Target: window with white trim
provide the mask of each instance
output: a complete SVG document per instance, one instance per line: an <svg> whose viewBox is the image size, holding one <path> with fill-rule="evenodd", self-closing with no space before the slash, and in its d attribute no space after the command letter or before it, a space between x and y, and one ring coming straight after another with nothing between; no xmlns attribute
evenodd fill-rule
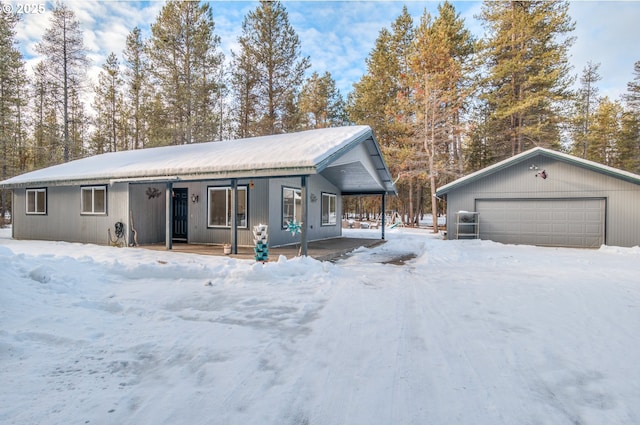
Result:
<svg viewBox="0 0 640 425"><path fill-rule="evenodd" d="M301 189L283 187L282 192L282 210L283 214L282 221L282 227L286 228L289 222L294 220L299 223L301 222L302 202Z"/></svg>
<svg viewBox="0 0 640 425"><path fill-rule="evenodd" d="M337 196L334 194L326 193L322 193L321 210L321 224L324 226L333 225L337 225Z"/></svg>
<svg viewBox="0 0 640 425"><path fill-rule="evenodd" d="M225 187L208 187L208 227L231 227L232 199L232 188L227 186ZM238 227L247 228L248 224L247 219L247 186L238 186L238 209L236 217Z"/></svg>
<svg viewBox="0 0 640 425"><path fill-rule="evenodd" d="M107 211L107 190L106 186L90 186L90 187L81 187L81 213L89 215L104 215Z"/></svg>
<svg viewBox="0 0 640 425"><path fill-rule="evenodd" d="M26 189L26 214L45 215L47 212L47 188L41 188L37 189Z"/></svg>

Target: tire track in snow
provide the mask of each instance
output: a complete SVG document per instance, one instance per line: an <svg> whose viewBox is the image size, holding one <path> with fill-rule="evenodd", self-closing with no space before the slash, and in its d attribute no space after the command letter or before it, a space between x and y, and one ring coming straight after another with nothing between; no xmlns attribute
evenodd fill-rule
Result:
<svg viewBox="0 0 640 425"><path fill-rule="evenodd" d="M307 414L296 416L312 423L344 423L367 424L402 423L422 423L418 420L405 421L412 416L406 413L413 399L414 389L420 385L419 380L411 376L414 361L421 357L418 349L409 349L415 355L407 356L403 351L416 345L417 338L413 330L413 302L407 298L408 287L406 281L408 272L406 268L389 265L374 264L366 266L349 265L350 273L358 268L360 277L357 281L346 282L335 285L333 292L307 343L305 350L316 353L324 353L321 359L315 354L317 377L308 373L309 368L302 371L296 386L304 389L293 405L306 406ZM377 281L378 272L392 267L398 270L393 281ZM347 310L351 320L337 327L335 318ZM304 406L293 410L304 411Z"/></svg>

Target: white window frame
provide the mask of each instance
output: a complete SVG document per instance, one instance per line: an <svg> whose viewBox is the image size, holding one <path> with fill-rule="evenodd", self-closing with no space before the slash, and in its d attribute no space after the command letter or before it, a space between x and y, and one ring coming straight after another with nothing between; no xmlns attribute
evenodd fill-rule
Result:
<svg viewBox="0 0 640 425"><path fill-rule="evenodd" d="M231 186L209 186L207 192L207 228L231 228L231 193L232 189ZM211 215L211 194L215 191L225 191L225 225L217 224L212 224ZM238 192L238 204L241 205L240 200L244 193L244 220L237 216L237 227L245 229L248 228L248 214L249 210L248 203L248 186L244 185L245 186L237 186ZM238 211L237 214L241 213L243 211Z"/></svg>
<svg viewBox="0 0 640 425"><path fill-rule="evenodd" d="M293 205L293 219L299 223L301 222L302 192L300 188L296 188L283 186L281 192L282 200L281 198L282 216L282 229L286 229L288 227L289 215L285 215L286 211L285 202L285 191L292 191L294 200Z"/></svg>
<svg viewBox="0 0 640 425"><path fill-rule="evenodd" d="M81 195L80 199L81 207L81 215L107 215L107 185L100 185L98 186L89 186L81 187ZM102 199L104 207L102 211L96 209L96 203L97 199L96 194L97 191L102 191L103 193ZM91 196L91 210L85 210L85 196Z"/></svg>
<svg viewBox="0 0 640 425"><path fill-rule="evenodd" d="M321 226L333 226L337 225L337 194L329 193L321 192ZM328 216L326 220L324 212L325 210L325 206L328 201ZM331 211L331 207L333 207L333 211Z"/></svg>
<svg viewBox="0 0 640 425"><path fill-rule="evenodd" d="M27 215L47 215L47 202L48 194L46 188L37 188L35 189L26 189L25 194L25 210ZM29 196L33 193L34 200L33 205L34 209L30 210ZM38 196L39 192L44 194L43 205L40 205L40 202L38 200Z"/></svg>

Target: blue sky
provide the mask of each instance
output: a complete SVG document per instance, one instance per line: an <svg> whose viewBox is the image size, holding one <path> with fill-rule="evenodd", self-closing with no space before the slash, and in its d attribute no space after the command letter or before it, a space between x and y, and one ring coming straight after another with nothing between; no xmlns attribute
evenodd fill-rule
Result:
<svg viewBox="0 0 640 425"><path fill-rule="evenodd" d="M439 1L288 1L284 2L292 24L301 40L303 54L310 57L313 70L323 73L329 70L344 96L366 71L365 59L371 51L380 30L384 27L388 28L401 12L405 3L416 23L425 9L436 15ZM601 63L600 72L602 79L599 83L600 94L616 99L626 91L626 84L633 79L633 64L640 59L640 1L572 1L570 5L570 13L576 24L574 35L577 39L570 53L575 75L579 74L587 62ZM141 28L146 37L165 1L121 1L67 0L80 21L85 34L84 40L92 63L88 74L93 86L107 55L113 51L120 57L128 34L136 25ZM241 23L246 14L257 7L257 1L211 1L216 32L222 39L221 49L229 59L231 49L237 50L237 38L241 31ZM34 47L48 26L51 3L46 1L46 13L25 15L18 27L18 37L30 69L38 60ZM482 36L483 30L480 22L473 17L480 12L481 1L452 2L464 19L467 26L476 36ZM18 2L8 2L16 8Z"/></svg>

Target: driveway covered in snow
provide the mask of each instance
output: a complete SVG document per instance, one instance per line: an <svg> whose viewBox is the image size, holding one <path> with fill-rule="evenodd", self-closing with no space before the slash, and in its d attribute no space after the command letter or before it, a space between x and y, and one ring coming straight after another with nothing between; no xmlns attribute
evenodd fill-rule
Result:
<svg viewBox="0 0 640 425"><path fill-rule="evenodd" d="M596 251L503 245L484 241L443 241L425 232L400 229L390 232L388 243L371 249L362 248L335 264L306 258L281 259L262 265L249 260L63 243L12 241L5 230L0 231L0 421L4 424L386 424L640 424L640 248L602 248Z"/></svg>

